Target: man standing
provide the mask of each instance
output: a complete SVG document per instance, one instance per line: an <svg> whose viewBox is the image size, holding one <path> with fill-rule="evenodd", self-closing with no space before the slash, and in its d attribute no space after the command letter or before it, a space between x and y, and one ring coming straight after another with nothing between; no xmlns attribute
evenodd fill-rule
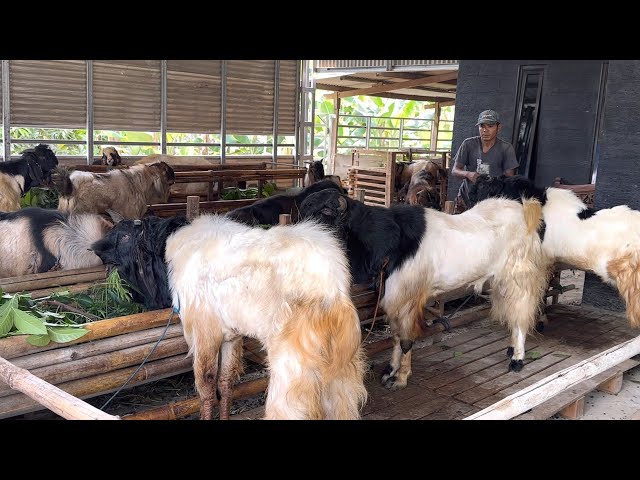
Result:
<svg viewBox="0 0 640 480"><path fill-rule="evenodd" d="M498 113L493 110L486 110L480 113L477 123L480 135L465 139L458 150L453 160L452 175L463 179L458 195L457 203L460 207L460 201L464 202L464 209L468 204L468 182L474 183L480 174L488 174L492 176L506 175L513 176L518 163L513 146L508 142L498 138L497 135L501 128Z"/></svg>

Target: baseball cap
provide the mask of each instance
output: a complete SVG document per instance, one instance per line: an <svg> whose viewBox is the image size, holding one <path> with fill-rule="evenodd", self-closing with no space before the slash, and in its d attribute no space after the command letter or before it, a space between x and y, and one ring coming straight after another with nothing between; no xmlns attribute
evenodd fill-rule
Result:
<svg viewBox="0 0 640 480"><path fill-rule="evenodd" d="M495 124L499 123L499 119L497 111L492 110L485 110L479 114L479 116L476 125L487 124Z"/></svg>

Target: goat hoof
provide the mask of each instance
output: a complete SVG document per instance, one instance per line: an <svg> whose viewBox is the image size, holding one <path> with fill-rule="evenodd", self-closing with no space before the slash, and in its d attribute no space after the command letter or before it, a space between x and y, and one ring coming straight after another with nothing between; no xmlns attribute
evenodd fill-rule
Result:
<svg viewBox="0 0 640 480"><path fill-rule="evenodd" d="M509 365L509 370L512 371L517 372L521 371L524 365L523 360L512 360Z"/></svg>
<svg viewBox="0 0 640 480"><path fill-rule="evenodd" d="M403 388L407 385L405 384L400 384L396 375L393 375L388 378L384 383L383 381L383 386L388 389L393 391L398 390Z"/></svg>
<svg viewBox="0 0 640 480"><path fill-rule="evenodd" d="M508 357L512 357L514 353L514 348L510 346L509 348L508 346L506 353Z"/></svg>
<svg viewBox="0 0 640 480"><path fill-rule="evenodd" d="M545 327L544 322L540 321L539 320L536 324L535 329L538 333L544 332L543 331Z"/></svg>

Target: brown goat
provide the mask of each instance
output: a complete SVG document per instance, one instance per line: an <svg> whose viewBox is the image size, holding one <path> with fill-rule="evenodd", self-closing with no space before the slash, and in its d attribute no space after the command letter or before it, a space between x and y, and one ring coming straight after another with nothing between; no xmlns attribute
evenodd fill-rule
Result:
<svg viewBox="0 0 640 480"><path fill-rule="evenodd" d="M106 173L95 173L79 171L69 172L61 169L56 185L60 193L58 210L76 213L107 213L109 209L119 213L122 217L132 219L140 218L145 214L148 204L164 203L168 201L170 187L175 181L175 175L173 169L163 161L146 165L138 165L123 169L113 170Z"/></svg>
<svg viewBox="0 0 640 480"><path fill-rule="evenodd" d="M102 150L102 156L100 160L95 160L92 165L101 165L116 166L122 164L122 159L119 154L116 148L112 147L104 147Z"/></svg>

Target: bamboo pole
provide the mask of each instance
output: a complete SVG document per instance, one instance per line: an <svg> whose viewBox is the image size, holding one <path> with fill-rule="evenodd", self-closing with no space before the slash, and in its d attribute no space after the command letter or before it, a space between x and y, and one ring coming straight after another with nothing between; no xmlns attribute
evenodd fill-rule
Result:
<svg viewBox="0 0 640 480"><path fill-rule="evenodd" d="M121 335L76 345L56 349L13 358L12 363L18 367L30 370L45 366L51 366L67 362L76 361L97 355L140 345L155 341L160 337L165 328L160 326L146 330ZM182 327L179 323L168 327L164 339L182 336Z"/></svg>
<svg viewBox="0 0 640 480"><path fill-rule="evenodd" d="M85 326L90 332L76 340L62 344L52 342L48 345L43 347L35 347L26 342L27 336L16 336L0 339L0 356L8 360L20 356L65 347L76 344L127 333L148 329L166 324L171 313L171 309L158 310L108 319L90 323ZM175 314L171 323L179 322L179 317Z"/></svg>
<svg viewBox="0 0 640 480"><path fill-rule="evenodd" d="M188 347L184 337L175 337L168 339L164 339L156 345L156 340L145 344L104 353L68 363L64 363L33 369L31 373L53 385L89 377L114 371L126 367L139 365L155 346L155 350L148 360L153 360L187 353ZM16 393L7 386L0 385L0 398Z"/></svg>
<svg viewBox="0 0 640 480"><path fill-rule="evenodd" d="M88 398L112 392L120 388L129 377L138 367L134 366L87 378L75 380L57 385L58 388L77 398ZM154 361L146 363L130 381L126 388L133 387L192 370L192 359L182 354ZM0 398L0 419L40 410L44 408L39 402L22 393Z"/></svg>
<svg viewBox="0 0 640 480"><path fill-rule="evenodd" d="M611 368L628 359L640 353L640 336L619 344L545 378L464 419L469 420L497 420L510 419L577 385L577 384Z"/></svg>
<svg viewBox="0 0 640 480"><path fill-rule="evenodd" d="M7 293L13 293L25 291L31 292L35 290L44 290L48 291L69 285L81 283L93 284L98 280L102 280L106 278L106 272L103 266L98 271L94 271L79 273L50 276L43 278L38 276L42 274L29 275L33 278L26 278L29 276L17 277L13 277L0 280L0 288ZM36 299L36 295L31 295Z"/></svg>
<svg viewBox="0 0 640 480"><path fill-rule="evenodd" d="M27 395L32 401L36 401L47 408L66 419L83 420L116 420L120 417L107 414L29 373L28 371L15 366L5 359L0 357L0 378L12 388L20 391Z"/></svg>
<svg viewBox="0 0 640 480"><path fill-rule="evenodd" d="M200 401L198 396L179 401L170 403L164 406L158 407L134 414L123 416L123 420L175 420L199 412L200 408ZM261 378L241 383L235 386L233 390L233 399L235 400L257 394L266 390L270 378L266 376Z"/></svg>

